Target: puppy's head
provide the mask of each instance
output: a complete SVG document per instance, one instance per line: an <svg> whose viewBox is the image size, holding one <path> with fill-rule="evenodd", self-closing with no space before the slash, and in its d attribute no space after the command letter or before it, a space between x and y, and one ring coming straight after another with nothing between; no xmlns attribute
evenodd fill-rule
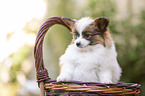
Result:
<svg viewBox="0 0 145 96"><path fill-rule="evenodd" d="M112 39L110 35L108 25L109 27L109 22L108 18L103 17L95 18L97 19L92 19L88 17L85 17L81 19L77 21L77 20L66 18L62 18L63 21L71 28L73 36L73 42L77 47L82 48L89 46L94 46L92 45L100 44L105 47L107 46L107 47L111 46L111 41Z"/></svg>

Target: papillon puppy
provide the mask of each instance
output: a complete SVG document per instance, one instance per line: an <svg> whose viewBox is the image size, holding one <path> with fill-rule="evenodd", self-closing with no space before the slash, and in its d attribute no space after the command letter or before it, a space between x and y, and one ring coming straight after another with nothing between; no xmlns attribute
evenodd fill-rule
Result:
<svg viewBox="0 0 145 96"><path fill-rule="evenodd" d="M66 18L62 18L63 21L71 28L73 37L72 43L69 45L65 52L60 58L60 74L57 78L57 81L77 80L80 81L90 82L109 83L117 83L120 78L121 74L121 69L117 61L117 55L115 47L114 42L111 37L109 30L109 19L105 17L101 17L94 19L93 19L89 17L84 17L83 19L77 20Z"/></svg>

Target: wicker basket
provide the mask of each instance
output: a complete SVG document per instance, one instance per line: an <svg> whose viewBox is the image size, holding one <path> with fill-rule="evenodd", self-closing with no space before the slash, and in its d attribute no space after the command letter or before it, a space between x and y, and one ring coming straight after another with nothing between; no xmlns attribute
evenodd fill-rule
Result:
<svg viewBox="0 0 145 96"><path fill-rule="evenodd" d="M51 26L55 24L60 24L66 27L70 30L70 28L62 21L62 17L51 17L44 22L40 28L40 29L37 35L36 42L34 49L35 64L37 77L37 81L38 81L41 92L41 96L46 96L44 95L51 96L100 96L104 95L108 96L111 95L116 96L123 95L138 96L140 92L140 86L139 84L131 83L126 83L120 82L116 84L105 84L94 82L86 82L74 81L56 82L56 80L51 80L53 79L49 78L47 70L44 65L42 50L43 43L44 37L46 33Z"/></svg>

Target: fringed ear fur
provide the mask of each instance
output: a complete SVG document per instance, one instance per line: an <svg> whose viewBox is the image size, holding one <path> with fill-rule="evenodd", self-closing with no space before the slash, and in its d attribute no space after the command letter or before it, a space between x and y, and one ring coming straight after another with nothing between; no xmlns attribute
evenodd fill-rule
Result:
<svg viewBox="0 0 145 96"><path fill-rule="evenodd" d="M73 28L76 21L76 20L68 18L63 18L61 19L65 22L64 23L68 25L69 28L70 26L71 30Z"/></svg>
<svg viewBox="0 0 145 96"><path fill-rule="evenodd" d="M104 32L106 31L109 25L109 19L105 17L98 17L100 18L96 18L95 21L95 26L98 27L99 31L103 33Z"/></svg>

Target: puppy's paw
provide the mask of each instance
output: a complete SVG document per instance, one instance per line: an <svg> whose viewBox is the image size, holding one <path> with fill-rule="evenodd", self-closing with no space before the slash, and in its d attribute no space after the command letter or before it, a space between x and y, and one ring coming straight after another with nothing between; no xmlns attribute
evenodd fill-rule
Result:
<svg viewBox="0 0 145 96"><path fill-rule="evenodd" d="M59 75L57 78L57 82L70 80L70 77L68 76Z"/></svg>

